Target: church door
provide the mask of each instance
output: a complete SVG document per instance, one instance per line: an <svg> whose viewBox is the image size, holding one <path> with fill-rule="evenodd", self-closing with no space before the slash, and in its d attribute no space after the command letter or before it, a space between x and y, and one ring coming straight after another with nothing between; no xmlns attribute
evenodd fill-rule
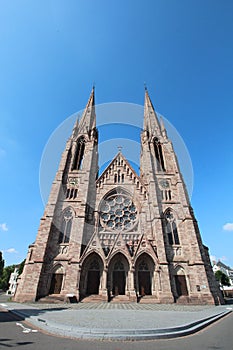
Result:
<svg viewBox="0 0 233 350"><path fill-rule="evenodd" d="M100 275L100 271L96 271L90 270L88 271L87 288L87 293L88 295L95 294L99 294Z"/></svg>
<svg viewBox="0 0 233 350"><path fill-rule="evenodd" d="M126 280L125 275L125 271L113 271L113 295L125 295L125 286Z"/></svg>
<svg viewBox="0 0 233 350"><path fill-rule="evenodd" d="M143 256L138 266L138 287L139 295L143 297L143 296L152 294L151 285L152 280L151 277L151 272L149 268L149 260L148 256Z"/></svg>
<svg viewBox="0 0 233 350"><path fill-rule="evenodd" d="M115 263L114 267L113 272L112 278L113 276L112 294L116 296L119 295L125 295L126 277L125 271L124 268L124 264L119 260Z"/></svg>
<svg viewBox="0 0 233 350"><path fill-rule="evenodd" d="M151 284L150 271L139 271L138 274L139 292L140 295L142 296L147 295L151 295Z"/></svg>
<svg viewBox="0 0 233 350"><path fill-rule="evenodd" d="M99 294L100 276L100 265L99 260L95 257L90 263L87 275L87 285L86 294L88 295L95 294Z"/></svg>
<svg viewBox="0 0 233 350"><path fill-rule="evenodd" d="M62 285L63 278L63 274L57 273L56 273L52 275L51 286L50 285L50 290L49 294L60 294Z"/></svg>
<svg viewBox="0 0 233 350"><path fill-rule="evenodd" d="M185 275L177 275L176 274L175 279L176 288L178 296L186 296L188 295L188 291L186 281Z"/></svg>

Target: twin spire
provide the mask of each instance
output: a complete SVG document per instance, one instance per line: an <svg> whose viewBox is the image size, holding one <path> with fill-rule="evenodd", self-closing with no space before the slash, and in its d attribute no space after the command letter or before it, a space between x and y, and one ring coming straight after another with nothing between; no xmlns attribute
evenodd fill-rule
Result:
<svg viewBox="0 0 233 350"><path fill-rule="evenodd" d="M162 136L166 136L166 131L162 120L161 118L161 123L160 123L156 112L149 96L147 88L145 88L145 92L144 111L144 120L143 129L147 131L152 135L159 137Z"/></svg>
<svg viewBox="0 0 233 350"><path fill-rule="evenodd" d="M166 137L166 132L162 119L160 123L154 108L149 95L147 88L145 88L144 112L144 120L143 129L147 131L152 135L156 135L158 137L162 136ZM95 87L93 86L90 96L81 118L79 122L77 118L77 120L74 127L72 136L82 133L87 133L91 130L96 127L95 101Z"/></svg>
<svg viewBox="0 0 233 350"><path fill-rule="evenodd" d="M95 104L95 90L94 86L93 86L89 99L83 113L81 118L79 122L78 118L74 126L72 137L74 137L81 133L85 134L92 130L96 127L96 123Z"/></svg>

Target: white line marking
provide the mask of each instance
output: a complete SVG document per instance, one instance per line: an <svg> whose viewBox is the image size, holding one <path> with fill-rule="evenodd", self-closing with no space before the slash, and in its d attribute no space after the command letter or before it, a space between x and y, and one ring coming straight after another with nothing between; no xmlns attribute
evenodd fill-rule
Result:
<svg viewBox="0 0 233 350"><path fill-rule="evenodd" d="M16 323L16 325L21 327L23 330L22 332L24 333L37 332L38 332L38 330L34 330L29 328L24 327L21 323Z"/></svg>

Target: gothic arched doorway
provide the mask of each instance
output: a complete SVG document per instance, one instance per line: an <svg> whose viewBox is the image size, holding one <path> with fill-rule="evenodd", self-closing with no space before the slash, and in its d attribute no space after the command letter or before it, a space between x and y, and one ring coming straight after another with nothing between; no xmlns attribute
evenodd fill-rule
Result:
<svg viewBox="0 0 233 350"><path fill-rule="evenodd" d="M63 276L63 268L62 266L58 266L53 272L52 275L50 287L49 294L60 294L62 288Z"/></svg>
<svg viewBox="0 0 233 350"><path fill-rule="evenodd" d="M96 294L100 293L99 292L100 278L100 264L98 260L99 259L93 259L90 264L88 271L87 280L87 295Z"/></svg>
<svg viewBox="0 0 233 350"><path fill-rule="evenodd" d="M93 253L85 259L82 265L81 275L80 282L80 294L81 298L90 295L98 295L101 283L101 279L103 271L103 263L99 255L95 253Z"/></svg>
<svg viewBox="0 0 233 350"><path fill-rule="evenodd" d="M138 259L136 263L136 281L138 294L142 297L146 295L152 295L152 282L154 270L154 263L149 255L145 254L142 254Z"/></svg>
<svg viewBox="0 0 233 350"><path fill-rule="evenodd" d="M113 296L121 295L125 295L126 294L127 284L127 278L129 267L129 265L126 259L123 254L119 253L111 260L109 268L108 283L109 288L112 295Z"/></svg>
<svg viewBox="0 0 233 350"><path fill-rule="evenodd" d="M117 295L125 295L126 276L125 273L124 265L121 261L117 261L114 265L113 270L113 279L112 290L112 294L116 296Z"/></svg>
<svg viewBox="0 0 233 350"><path fill-rule="evenodd" d="M184 269L183 268L178 266L175 270L175 275L174 275L176 291L176 297L177 299L182 296L188 297L187 296L189 295L188 290L187 282Z"/></svg>

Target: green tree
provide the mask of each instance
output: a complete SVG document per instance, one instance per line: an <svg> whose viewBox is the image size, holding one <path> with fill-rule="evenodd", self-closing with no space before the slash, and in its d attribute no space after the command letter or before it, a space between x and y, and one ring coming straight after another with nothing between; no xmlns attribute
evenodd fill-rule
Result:
<svg viewBox="0 0 233 350"><path fill-rule="evenodd" d="M2 256L2 252L0 250L0 279L1 279L3 272L4 265L4 261Z"/></svg>
<svg viewBox="0 0 233 350"><path fill-rule="evenodd" d="M224 291L224 286L228 286L232 285L230 283L229 277L224 273L220 270L219 270L215 272L215 276L223 290L223 293L225 296Z"/></svg>
<svg viewBox="0 0 233 350"><path fill-rule="evenodd" d="M14 270L16 266L14 265L10 265L12 266L7 266L3 268L3 272L1 277L0 280L0 289L4 290L5 292L8 289L9 285L9 279L11 274Z"/></svg>
<svg viewBox="0 0 233 350"><path fill-rule="evenodd" d="M224 273L220 270L218 270L217 272L216 270L215 276L216 278L222 286L228 286L232 285L230 283L229 277Z"/></svg>

